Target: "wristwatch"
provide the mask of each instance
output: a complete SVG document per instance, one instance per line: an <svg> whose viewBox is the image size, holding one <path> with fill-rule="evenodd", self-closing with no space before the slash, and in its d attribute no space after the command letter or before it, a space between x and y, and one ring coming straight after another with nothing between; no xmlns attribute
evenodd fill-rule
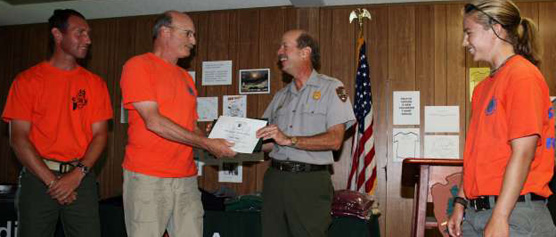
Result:
<svg viewBox="0 0 556 237"><path fill-rule="evenodd" d="M76 167L80 169L83 174L86 175L90 172L90 168L86 166L82 163L79 161L76 165Z"/></svg>
<svg viewBox="0 0 556 237"><path fill-rule="evenodd" d="M289 146L295 147L298 142L298 138L294 136L295 137L290 137L291 145Z"/></svg>

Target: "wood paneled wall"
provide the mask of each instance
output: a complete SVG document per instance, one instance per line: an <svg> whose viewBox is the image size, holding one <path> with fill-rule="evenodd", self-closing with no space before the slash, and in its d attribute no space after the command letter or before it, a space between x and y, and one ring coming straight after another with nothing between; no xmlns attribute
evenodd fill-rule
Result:
<svg viewBox="0 0 556 237"><path fill-rule="evenodd" d="M462 34L461 3L402 4L311 8L297 8L283 7L190 13L197 27L197 49L193 58L179 62L183 67L197 71L197 86L200 96L217 96L237 94L237 70L252 68L271 68L271 95L248 95L248 117L260 117L274 93L285 85L276 63L276 54L282 33L289 29L300 28L308 30L320 40L322 59L321 73L336 77L344 82L349 93L353 93L356 61L355 54L357 27L348 23L349 12L357 7L365 7L371 12L373 19L365 25L364 34L368 44L377 136L375 142L378 165L378 198L382 212L380 221L382 236L408 236L410 231L411 205L410 190L400 187L401 163L392 162L392 91L417 90L421 92L421 110L426 105L458 105L461 109L461 131L460 146L462 151L469 112L468 83L468 68L478 66L461 46ZM121 194L122 173L121 166L126 138L126 124L119 124L121 95L119 80L122 66L126 60L135 55L151 50L151 27L156 16L139 16L122 18L91 20L93 45L86 66L106 80L112 97L115 118L110 127L110 137L106 151L96 168L102 197L109 197ZM45 59L47 54L47 29L45 24L0 27L0 107L3 111L9 86L17 73ZM518 3L524 15L533 19L539 26L544 55L541 69L546 78L552 94L556 88L556 45L552 42L556 35L556 14L556 2L550 1L529 2ZM262 163L244 167L244 184L223 184L217 183L217 168L205 167L199 184L207 190L215 190L221 185L231 188L243 194L262 190L262 177L268 164ZM232 85L203 87L200 81L202 60L233 60L234 79ZM0 183L16 183L20 166L9 146L7 123L0 123ZM337 184L345 183L348 158L341 157L334 177Z"/></svg>

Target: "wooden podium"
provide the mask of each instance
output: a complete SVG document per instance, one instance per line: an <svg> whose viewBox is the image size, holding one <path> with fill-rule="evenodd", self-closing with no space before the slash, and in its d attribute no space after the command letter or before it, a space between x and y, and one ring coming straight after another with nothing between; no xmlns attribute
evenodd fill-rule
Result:
<svg viewBox="0 0 556 237"><path fill-rule="evenodd" d="M438 226L436 222L426 222L426 214L427 202L431 200L430 193L430 185L436 183L431 181L435 180L439 181L444 180L446 176L455 173L460 172L463 165L463 159L440 159L418 158L407 158L403 160L402 173L402 185L415 187L413 206L412 225L412 237L422 237L425 233L425 228L434 228Z"/></svg>

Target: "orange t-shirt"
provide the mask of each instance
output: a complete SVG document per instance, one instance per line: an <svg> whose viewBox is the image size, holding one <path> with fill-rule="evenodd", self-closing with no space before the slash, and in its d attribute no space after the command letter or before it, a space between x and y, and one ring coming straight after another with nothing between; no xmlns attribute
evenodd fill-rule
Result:
<svg viewBox="0 0 556 237"><path fill-rule="evenodd" d="M110 99L106 84L100 77L79 66L69 71L65 71L52 66L47 62L43 62L24 71L17 76L11 87L2 117L4 121L18 120L31 121L31 128L29 138L41 156L50 159L61 161L68 161L78 158L82 158L86 151L88 146L92 139L92 124L96 122L110 119L113 115Z"/></svg>
<svg viewBox="0 0 556 237"><path fill-rule="evenodd" d="M493 76L485 79L474 89L472 104L472 116L467 136L464 157L464 190L467 197L472 199L482 195L499 195L501 191L505 170L512 153L511 140L532 135L539 136L534 158L522 190L520 194L534 193L546 197L551 194L548 184L553 174L554 160L554 112L551 106L548 88L543 76L535 66L521 56L514 56Z"/></svg>
<svg viewBox="0 0 556 237"><path fill-rule="evenodd" d="M187 177L194 176L197 172L193 157L193 150L191 146L171 141L157 135L147 129L143 120L135 109L132 102L151 101L157 102L161 114L187 130L194 131L198 117L196 110L196 100L197 92L191 76L179 66L168 63L151 53L147 53L131 58L124 66L120 83L122 90L124 107L129 110L129 117L128 140L123 167L128 170L158 177Z"/></svg>

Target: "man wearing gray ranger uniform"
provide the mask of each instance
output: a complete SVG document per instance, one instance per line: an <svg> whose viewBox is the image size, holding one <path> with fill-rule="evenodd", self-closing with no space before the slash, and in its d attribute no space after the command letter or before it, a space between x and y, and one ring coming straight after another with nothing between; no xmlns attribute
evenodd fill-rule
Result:
<svg viewBox="0 0 556 237"><path fill-rule="evenodd" d="M283 35L281 45L277 53L283 71L294 77L293 81L277 93L263 115L269 121L269 125L257 131L257 136L265 140L273 138L273 143L268 143L263 147L263 151L272 151L269 155L272 159L271 165L264 176L262 222L263 236L325 236L331 220L330 213L333 191L329 168L333 162L332 150L339 150L342 144L345 130L354 122L355 118L352 107L342 82L336 79L317 73L320 55L318 44L308 33L301 30L290 30Z"/></svg>

